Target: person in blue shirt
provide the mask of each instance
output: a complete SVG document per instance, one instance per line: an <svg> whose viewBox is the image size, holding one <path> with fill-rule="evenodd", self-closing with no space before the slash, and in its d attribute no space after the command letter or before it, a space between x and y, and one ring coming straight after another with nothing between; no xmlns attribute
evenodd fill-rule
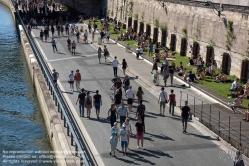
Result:
<svg viewBox="0 0 249 166"><path fill-rule="evenodd" d="M51 42L52 44L53 49L54 53L56 48L57 53L58 51L56 46L56 42L53 37Z"/></svg>
<svg viewBox="0 0 249 166"><path fill-rule="evenodd" d="M189 73L189 82L194 82L196 78L195 74L191 73L193 72L191 70Z"/></svg>
<svg viewBox="0 0 249 166"><path fill-rule="evenodd" d="M153 45L151 41L148 46L149 58L152 57L153 49Z"/></svg>
<svg viewBox="0 0 249 166"><path fill-rule="evenodd" d="M161 75L163 70L166 66L167 69L168 65L168 61L165 57L165 59L161 67L161 73L160 71Z"/></svg>

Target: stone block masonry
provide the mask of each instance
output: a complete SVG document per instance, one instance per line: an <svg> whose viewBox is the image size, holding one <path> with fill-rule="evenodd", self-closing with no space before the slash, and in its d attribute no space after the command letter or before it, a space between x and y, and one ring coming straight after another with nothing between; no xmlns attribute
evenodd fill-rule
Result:
<svg viewBox="0 0 249 166"><path fill-rule="evenodd" d="M198 42L200 46L198 52L203 58L205 60L207 50L206 45L213 45L214 51L213 55L217 61L219 68L222 63L222 56L225 52L230 55L229 70L232 75L240 76L241 64L246 54L247 47L249 46L247 40L249 40L248 29L248 15L239 12L221 11L221 17L217 16L214 10L209 7L199 7L174 3L165 2L164 8L159 0L129 0L125 1L117 0L108 0L108 5L107 9L110 17L117 17L117 19L127 23L127 17L132 17L133 21L138 15L138 22L143 21L144 25L148 24L151 25L151 39L153 36L154 23L156 19L159 21L159 27L163 25L167 25L167 31L166 38L167 36L166 46L170 47L171 34L176 34L176 51L180 53L181 39L184 35L181 29L186 28L187 32L187 55L191 57L190 50L190 45L193 45L194 41ZM228 22L232 22L232 32L235 39L227 38L228 30ZM160 27L158 40L160 43L162 33ZM120 5L124 10L124 15L120 14ZM146 31L146 25L143 30Z"/></svg>

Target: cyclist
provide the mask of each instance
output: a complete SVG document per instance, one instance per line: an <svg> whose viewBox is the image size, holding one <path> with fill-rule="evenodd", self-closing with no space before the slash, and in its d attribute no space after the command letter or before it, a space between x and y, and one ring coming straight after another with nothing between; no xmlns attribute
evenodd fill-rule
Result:
<svg viewBox="0 0 249 166"><path fill-rule="evenodd" d="M69 50L71 53L71 41L69 37L67 40L68 51Z"/></svg>

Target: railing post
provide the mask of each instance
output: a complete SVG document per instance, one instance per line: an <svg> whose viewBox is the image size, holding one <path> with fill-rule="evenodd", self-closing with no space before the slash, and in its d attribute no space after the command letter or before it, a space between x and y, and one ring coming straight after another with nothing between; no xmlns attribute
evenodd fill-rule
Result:
<svg viewBox="0 0 249 166"><path fill-rule="evenodd" d="M209 126L211 130L211 104L210 106L210 110L209 121Z"/></svg>
<svg viewBox="0 0 249 166"><path fill-rule="evenodd" d="M219 135L220 133L220 110L219 112L219 124L218 122L219 126L218 124Z"/></svg>
<svg viewBox="0 0 249 166"><path fill-rule="evenodd" d="M63 112L61 112L61 120L63 120Z"/></svg>
<svg viewBox="0 0 249 166"><path fill-rule="evenodd" d="M78 147L76 143L75 146L75 156L78 156Z"/></svg>
<svg viewBox="0 0 249 166"><path fill-rule="evenodd" d="M240 147L241 145L241 120L240 122Z"/></svg>
<svg viewBox="0 0 249 166"><path fill-rule="evenodd" d="M67 123L67 136L71 136L68 134L70 133L69 126Z"/></svg>
<svg viewBox="0 0 249 166"><path fill-rule="evenodd" d="M66 118L64 118L64 127L66 127Z"/></svg>
<svg viewBox="0 0 249 166"><path fill-rule="evenodd" d="M71 133L71 146L73 146L73 135Z"/></svg>
<svg viewBox="0 0 249 166"><path fill-rule="evenodd" d="M228 136L230 141L230 115L229 117L229 131Z"/></svg>
<svg viewBox="0 0 249 166"><path fill-rule="evenodd" d="M81 154L80 161L80 166L83 166L83 158ZM82 151L82 153L83 153L83 152Z"/></svg>
<svg viewBox="0 0 249 166"><path fill-rule="evenodd" d="M181 107L182 95L182 91L180 91L181 95L180 96L180 109Z"/></svg>
<svg viewBox="0 0 249 166"><path fill-rule="evenodd" d="M194 118L195 116L195 96L194 98Z"/></svg>

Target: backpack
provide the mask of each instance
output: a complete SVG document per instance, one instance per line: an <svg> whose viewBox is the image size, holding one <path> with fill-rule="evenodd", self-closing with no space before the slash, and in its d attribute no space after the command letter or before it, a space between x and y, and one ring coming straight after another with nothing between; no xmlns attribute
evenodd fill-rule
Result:
<svg viewBox="0 0 249 166"><path fill-rule="evenodd" d="M86 104L89 105L91 104L91 102L89 98L87 96L87 99Z"/></svg>

